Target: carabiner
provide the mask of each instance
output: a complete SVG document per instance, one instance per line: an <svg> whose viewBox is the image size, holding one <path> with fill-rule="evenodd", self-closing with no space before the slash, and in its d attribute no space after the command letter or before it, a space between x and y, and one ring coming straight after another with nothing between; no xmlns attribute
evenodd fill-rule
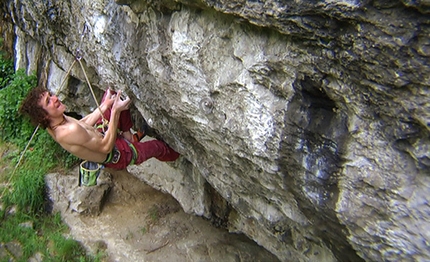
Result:
<svg viewBox="0 0 430 262"><path fill-rule="evenodd" d="M81 36L81 39L77 49L76 48L76 52L75 57L78 61L82 59L83 55L83 51L81 49L82 44L83 40L84 37L88 30L88 27L86 22L85 21L83 28Z"/></svg>

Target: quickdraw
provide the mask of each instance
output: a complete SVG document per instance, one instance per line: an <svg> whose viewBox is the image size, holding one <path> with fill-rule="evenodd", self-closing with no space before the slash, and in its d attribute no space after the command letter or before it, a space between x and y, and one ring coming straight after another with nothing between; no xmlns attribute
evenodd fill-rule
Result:
<svg viewBox="0 0 430 262"><path fill-rule="evenodd" d="M85 69L83 64L82 63L81 59L82 60L84 53L81 48L82 46L83 40L88 30L88 26L85 22L83 28L81 35L81 39L79 44L76 50L75 56L75 60L74 61L70 67L66 75L63 80L62 84L60 86L59 92L61 91L65 82L65 81L69 75L71 70L76 62L77 61L78 61L80 65L85 78L94 100L101 115L103 126L103 131L106 132L105 128L107 127L108 123L108 122L105 118L96 97L94 93L94 91L89 80Z"/></svg>

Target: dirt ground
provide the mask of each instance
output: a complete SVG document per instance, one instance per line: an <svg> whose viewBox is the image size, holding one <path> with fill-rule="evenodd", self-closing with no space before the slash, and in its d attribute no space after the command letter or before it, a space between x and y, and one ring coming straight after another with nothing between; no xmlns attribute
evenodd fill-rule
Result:
<svg viewBox="0 0 430 262"><path fill-rule="evenodd" d="M108 196L107 200L100 215L95 217L80 215L75 212L65 212L62 217L71 229L70 233L73 238L83 243L93 252L103 252L104 256L103 261L161 261L165 262L174 261L278 261L273 255L243 235L229 233L225 230L213 227L210 222L203 218L184 213L176 200L169 195L156 190L147 185L126 171L112 171L114 185Z"/></svg>

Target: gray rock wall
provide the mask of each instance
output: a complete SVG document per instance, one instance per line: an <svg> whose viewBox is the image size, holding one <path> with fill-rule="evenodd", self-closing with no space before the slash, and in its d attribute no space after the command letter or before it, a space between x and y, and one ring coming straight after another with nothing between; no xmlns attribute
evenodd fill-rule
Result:
<svg viewBox="0 0 430 262"><path fill-rule="evenodd" d="M133 99L137 121L142 115L183 158L171 166L178 171L169 177L157 177L137 167L129 167L134 174L153 186L173 195L188 212L208 217L235 232L243 232L284 261L425 261L430 259L430 211L428 191L430 183L430 142L429 67L430 45L428 15L428 1L192 1L84 1L15 1L5 3L15 25L17 66L39 73L41 82L61 95L71 111L82 115L96 108L78 63L67 78L67 73L78 47L82 50L84 68L98 96L108 85L124 90ZM89 28L82 38L84 24Z"/></svg>

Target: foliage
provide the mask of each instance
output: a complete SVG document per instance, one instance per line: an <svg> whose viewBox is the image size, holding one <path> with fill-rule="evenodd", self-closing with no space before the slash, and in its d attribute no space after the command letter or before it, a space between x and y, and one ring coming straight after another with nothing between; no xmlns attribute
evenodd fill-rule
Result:
<svg viewBox="0 0 430 262"><path fill-rule="evenodd" d="M24 119L18 112L20 103L25 97L29 90L37 84L37 80L35 75L27 76L23 70L19 70L13 75L12 80L7 86L0 90L0 128L1 136L4 141L11 141L20 145L25 144L25 140L31 135L34 129L29 122ZM25 139L21 138L25 137Z"/></svg>
<svg viewBox="0 0 430 262"><path fill-rule="evenodd" d="M0 142L0 167L3 172L0 175L2 183L10 182L9 187L0 188L1 199L0 222L0 243L7 243L11 242L20 243L24 255L18 261L28 261L35 253L41 253L46 261L99 261L99 257L90 257L85 255L85 251L79 243L71 239L66 238L62 235L66 233L67 228L62 222L59 214L52 215L44 212L45 198L45 190L44 175L54 169L68 168L76 164L78 159L65 151L44 131L38 131L24 155L18 168L14 169L9 166L16 166L21 156L20 150L24 149L35 129L28 121L18 114L20 103L32 87L36 86L36 79L35 75L27 76L23 71L19 71L10 76L11 81L0 90L0 131L1 135ZM0 261L9 261L13 258L0 255ZM32 226L23 226L23 223L31 222ZM12 214L9 210L15 210Z"/></svg>
<svg viewBox="0 0 430 262"><path fill-rule="evenodd" d="M50 170L59 166L54 160L62 157L61 154L53 153L54 150L49 150L49 145L45 148L34 149L26 152L24 156L23 161L12 178L12 182L11 191L7 191L1 200L3 207L0 217L0 243L7 243L12 242L21 244L23 251L22 261L26 261L37 252L42 253L45 261L100 261L97 257L86 256L85 251L81 245L73 239L69 239L64 237L68 230L67 226L62 221L59 213L53 215L44 212L45 198L45 194L44 175ZM1 168L12 161L16 163L19 156L17 147L4 143L0 143L1 152L3 157L0 161ZM35 146L39 145L48 138L42 132L35 141ZM31 221L32 227L21 226L24 224ZM16 210L11 215L10 210ZM11 178L10 172L8 172L9 178Z"/></svg>
<svg viewBox="0 0 430 262"><path fill-rule="evenodd" d="M59 213L52 215L29 216L22 213L18 213L7 218L9 219L4 219L0 228L0 243L11 243L9 242L21 243L23 256L19 260L28 261L37 251L43 255L45 261L94 261L94 259L86 255L83 247L77 242L72 239L62 236L68 232L68 228L61 222L61 217Z"/></svg>
<svg viewBox="0 0 430 262"><path fill-rule="evenodd" d="M21 208L25 208L31 212L38 212L43 208L44 202L43 194L44 192L44 182L43 175L59 164L68 167L78 160L65 151L45 132L38 132L29 146L31 150L25 152L21 166L16 172L13 184L14 189L7 199ZM11 142L22 148L26 146L35 129L25 118L18 113L20 103L25 97L29 90L36 85L37 80L35 76L28 76L21 70L13 74L13 79L8 86L0 90L0 99L2 102L0 105L0 124L3 141ZM11 158L12 162L17 163L19 158L18 154ZM38 166L38 169L33 168Z"/></svg>
<svg viewBox="0 0 430 262"><path fill-rule="evenodd" d="M1 89L7 86L12 79L13 73L14 75L14 68L12 60L4 59L3 53L4 52L0 51L0 89ZM4 40L0 39L0 46L3 46L3 41Z"/></svg>
<svg viewBox="0 0 430 262"><path fill-rule="evenodd" d="M153 223L157 222L159 218L159 211L160 211L158 206L157 205L153 205L149 210L149 212L148 216Z"/></svg>
<svg viewBox="0 0 430 262"><path fill-rule="evenodd" d="M13 191L9 195L10 201L20 208L25 208L30 212L39 212L43 210L44 202L44 175L55 168L61 166L65 168L69 168L77 163L78 159L72 155L69 154L63 149L45 132L39 132L31 145L30 150L26 151L23 157L19 167L15 172L13 182ZM15 156L15 162L17 163L18 156Z"/></svg>
<svg viewBox="0 0 430 262"><path fill-rule="evenodd" d="M0 58L0 89L4 88L5 87L9 84L12 79L12 78L14 71L13 63L11 61Z"/></svg>

